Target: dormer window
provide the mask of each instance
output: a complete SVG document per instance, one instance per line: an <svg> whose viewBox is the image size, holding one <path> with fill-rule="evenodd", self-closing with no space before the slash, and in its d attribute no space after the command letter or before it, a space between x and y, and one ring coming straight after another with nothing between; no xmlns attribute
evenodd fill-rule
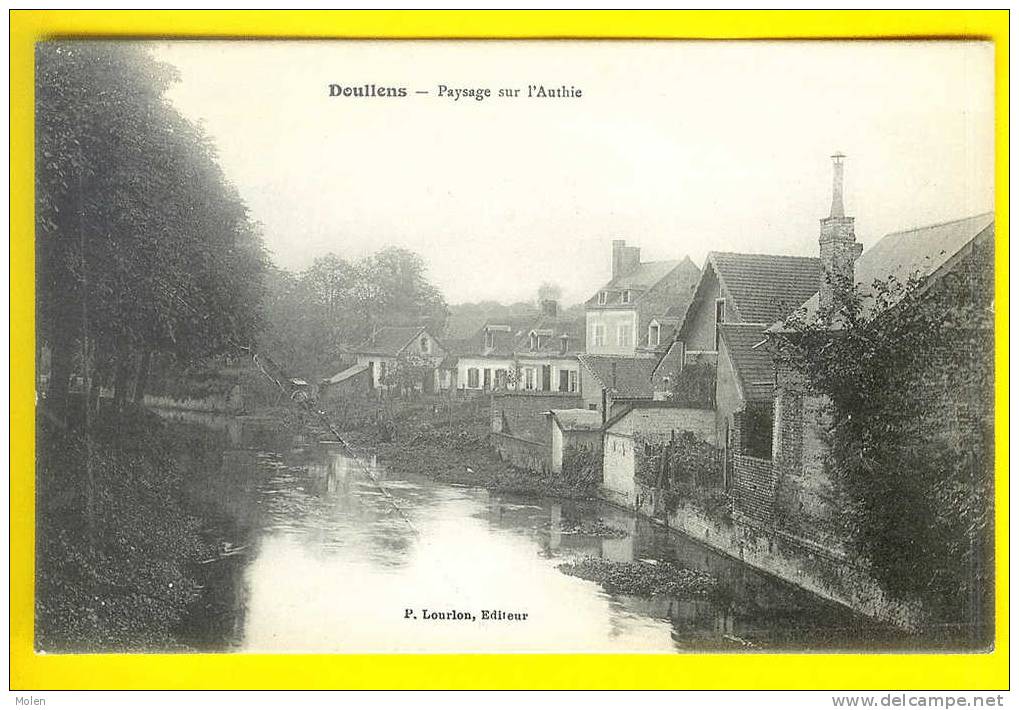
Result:
<svg viewBox="0 0 1019 710"><path fill-rule="evenodd" d="M627 289L622 291L621 302L628 305L631 301L631 291Z"/></svg>
<svg viewBox="0 0 1019 710"><path fill-rule="evenodd" d="M564 335L560 336L561 349L561 353L564 354L569 351L569 336L564 334Z"/></svg>
<svg viewBox="0 0 1019 710"><path fill-rule="evenodd" d="M648 345L652 347L660 345L661 333L661 329L660 324L656 321L652 321L648 327Z"/></svg>
<svg viewBox="0 0 1019 710"><path fill-rule="evenodd" d="M485 349L493 349L495 346L495 337L494 332L490 330L485 330Z"/></svg>
<svg viewBox="0 0 1019 710"><path fill-rule="evenodd" d="M598 305L605 305L607 302L608 293L603 291L598 294Z"/></svg>
<svg viewBox="0 0 1019 710"><path fill-rule="evenodd" d="M427 336L422 336L419 344L421 353L426 354L430 353L430 344Z"/></svg>
<svg viewBox="0 0 1019 710"><path fill-rule="evenodd" d="M540 341L539 336L533 331L529 334L530 346L530 350L534 351L538 349Z"/></svg>

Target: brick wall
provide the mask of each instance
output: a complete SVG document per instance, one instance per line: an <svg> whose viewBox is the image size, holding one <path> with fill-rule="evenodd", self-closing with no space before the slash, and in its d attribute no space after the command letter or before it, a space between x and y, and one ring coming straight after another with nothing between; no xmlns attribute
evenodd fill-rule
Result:
<svg viewBox="0 0 1019 710"><path fill-rule="evenodd" d="M771 461L742 454L742 435L745 424L745 412L741 410L733 414L734 425L730 433L730 444L732 448L732 466L733 470L732 493L733 518L754 528L765 530L773 528L775 517L776 481L775 469Z"/></svg>
<svg viewBox="0 0 1019 710"><path fill-rule="evenodd" d="M519 468L543 473L551 469L551 447L539 442L534 442L505 434L493 432L490 436L492 447L501 460L505 461Z"/></svg>
<svg viewBox="0 0 1019 710"><path fill-rule="evenodd" d="M492 431L551 446L551 436L549 424L545 412L554 409L582 408L582 400L579 394L562 394L519 392L493 394L491 407L492 423Z"/></svg>

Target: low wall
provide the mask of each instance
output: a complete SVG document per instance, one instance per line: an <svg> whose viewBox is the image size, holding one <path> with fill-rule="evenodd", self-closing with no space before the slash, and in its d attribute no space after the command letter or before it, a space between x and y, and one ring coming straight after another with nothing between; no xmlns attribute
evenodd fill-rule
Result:
<svg viewBox="0 0 1019 710"><path fill-rule="evenodd" d="M551 465L551 456L550 447L542 443L529 440L498 432L492 432L489 438L493 448L501 460L505 461L516 467L538 472L547 472Z"/></svg>
<svg viewBox="0 0 1019 710"><path fill-rule="evenodd" d="M166 409L174 409L201 412L236 413L243 411L243 400L239 395L225 396L219 395L200 398L178 398L156 395L144 395L144 406Z"/></svg>
<svg viewBox="0 0 1019 710"><path fill-rule="evenodd" d="M603 498L612 503L635 510L638 514L657 520L669 528L710 546L735 559L821 597L842 605L870 618L908 628L917 626L920 621L919 607L890 599L875 581L864 572L850 564L837 552L788 535L765 533L737 517L731 524L709 517L696 507L682 504L663 518L654 516L658 507L654 489L636 483L636 504L626 505L625 501L607 491L603 491Z"/></svg>

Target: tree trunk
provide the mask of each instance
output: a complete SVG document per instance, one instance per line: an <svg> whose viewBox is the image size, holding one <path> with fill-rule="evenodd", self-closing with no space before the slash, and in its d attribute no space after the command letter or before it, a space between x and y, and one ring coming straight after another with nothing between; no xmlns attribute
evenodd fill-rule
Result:
<svg viewBox="0 0 1019 710"><path fill-rule="evenodd" d="M57 420L66 424L67 419L70 378L72 373L72 358L73 340L69 337L59 337L50 343L51 353L49 382L47 386L45 407Z"/></svg>
<svg viewBox="0 0 1019 710"><path fill-rule="evenodd" d="M102 377L99 371L94 371L90 379L90 383L85 401L86 410L85 415L85 419L86 425L98 415L101 404Z"/></svg>
<svg viewBox="0 0 1019 710"><path fill-rule="evenodd" d="M152 351L145 348L139 367L137 378L133 395L133 401L137 404L143 403L150 372L151 365Z"/></svg>
<svg viewBox="0 0 1019 710"><path fill-rule="evenodd" d="M118 353L116 367L114 382L114 409L117 413L122 410L124 404L127 400L127 390L130 379L132 356L131 350L126 346L120 348Z"/></svg>

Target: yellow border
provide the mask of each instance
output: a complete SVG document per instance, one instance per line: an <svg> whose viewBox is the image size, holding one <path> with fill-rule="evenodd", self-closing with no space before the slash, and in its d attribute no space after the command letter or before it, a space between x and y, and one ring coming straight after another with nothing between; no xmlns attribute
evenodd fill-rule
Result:
<svg viewBox="0 0 1019 710"><path fill-rule="evenodd" d="M627 688L752 689L1003 689L1008 687L1008 155L1008 10L990 11L11 11L11 419L11 685L12 689L421 688ZM995 652L981 655L632 655L548 656L537 655L375 656L276 655L40 656L32 651L34 516L34 433L33 44L43 38L68 35L328 38L798 38L981 37L996 42L996 235L997 495L996 520L997 627Z"/></svg>

